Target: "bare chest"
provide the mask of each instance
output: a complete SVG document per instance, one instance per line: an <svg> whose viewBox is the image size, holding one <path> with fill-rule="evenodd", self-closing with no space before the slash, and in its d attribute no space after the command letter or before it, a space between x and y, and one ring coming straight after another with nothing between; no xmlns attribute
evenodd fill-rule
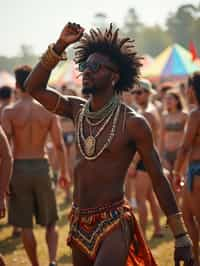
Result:
<svg viewBox="0 0 200 266"><path fill-rule="evenodd" d="M118 113L118 117L114 116L106 122L100 123L96 123L92 124L85 118L81 121L79 120L76 130L77 159L78 163L83 162L84 165L86 160L92 163L92 165L100 164L108 165L112 167L113 163L116 165L120 165L127 164L135 151L134 145L130 144L126 128L126 118L123 111Z"/></svg>

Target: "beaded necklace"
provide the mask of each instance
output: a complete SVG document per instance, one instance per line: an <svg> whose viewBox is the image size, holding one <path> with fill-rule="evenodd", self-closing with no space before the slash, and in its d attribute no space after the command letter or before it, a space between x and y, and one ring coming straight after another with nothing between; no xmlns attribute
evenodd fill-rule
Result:
<svg viewBox="0 0 200 266"><path fill-rule="evenodd" d="M90 110L90 106L91 102L89 99L88 101L85 105L84 112L85 117L89 118L87 119L100 120L104 118L111 113L112 113L113 109L117 108L116 107L119 103L119 97L116 95L114 95L108 103L104 105L101 109L95 112L91 112Z"/></svg>
<svg viewBox="0 0 200 266"><path fill-rule="evenodd" d="M91 130L89 136L87 137L84 136L83 128L83 124L85 113L85 107L83 107L83 108L79 115L76 132L77 142L79 149L84 158L88 160L94 160L98 158L110 144L112 141L114 137L116 132L117 124L120 112L121 104L118 99L118 103L115 109L113 109L111 113L107 118L104 123L97 132L95 136L92 136ZM110 121L113 115L114 115L112 127L110 131L109 135L106 141L100 150L95 154L96 146L96 138L102 133L106 126ZM83 141L84 147L82 147L81 140Z"/></svg>

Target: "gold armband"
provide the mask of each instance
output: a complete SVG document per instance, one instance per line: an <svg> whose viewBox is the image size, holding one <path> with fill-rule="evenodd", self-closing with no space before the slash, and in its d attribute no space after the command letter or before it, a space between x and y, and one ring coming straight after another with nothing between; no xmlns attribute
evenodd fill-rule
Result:
<svg viewBox="0 0 200 266"><path fill-rule="evenodd" d="M49 45L47 51L42 55L41 59L41 63L46 70L50 71L57 65L59 61L63 60L67 60L67 57L66 52L63 52L62 55L59 55L53 50L54 44L50 44L52 45Z"/></svg>
<svg viewBox="0 0 200 266"><path fill-rule="evenodd" d="M187 235L187 230L184 223L183 219L182 214L183 213L179 212L178 213L171 215L167 218L167 224L169 225L172 232L175 238L177 238L185 235L186 233Z"/></svg>

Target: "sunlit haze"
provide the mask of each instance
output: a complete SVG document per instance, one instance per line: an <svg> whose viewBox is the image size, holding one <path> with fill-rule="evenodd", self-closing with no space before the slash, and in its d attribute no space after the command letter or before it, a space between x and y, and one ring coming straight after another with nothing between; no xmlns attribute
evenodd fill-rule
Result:
<svg viewBox="0 0 200 266"><path fill-rule="evenodd" d="M188 1L182 0L169 0L165 1L157 0L122 0L124 1L116 0L71 0L56 0L58 1L48 0L0 0L0 32L1 36L0 49L0 55L12 56L19 53L21 44L31 45L35 53L39 54L46 48L49 43L55 41L63 26L69 21L77 22L87 29L89 29L94 20L94 15L99 12L103 12L108 16L107 22L115 22L119 27L123 24L124 18L129 8L134 7L141 21L148 25L156 24L163 25L170 11L171 12L175 12L178 6L189 3L195 5L199 4L199 0L192 0Z"/></svg>

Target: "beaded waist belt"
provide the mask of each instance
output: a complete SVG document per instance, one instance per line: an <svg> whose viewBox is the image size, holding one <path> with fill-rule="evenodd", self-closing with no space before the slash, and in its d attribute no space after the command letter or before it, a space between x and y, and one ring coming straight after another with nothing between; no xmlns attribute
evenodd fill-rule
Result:
<svg viewBox="0 0 200 266"><path fill-rule="evenodd" d="M121 207L125 202L125 200L123 199L121 200L116 202L105 204L95 208L80 208L74 203L72 203L72 211L81 216L89 215L93 215L98 214L102 212L108 212L114 209Z"/></svg>
<svg viewBox="0 0 200 266"><path fill-rule="evenodd" d="M101 242L112 230L118 226L123 225L123 218L131 217L130 207L129 207L124 199L110 204L108 204L95 208L90 208L84 209L80 208L73 204L70 216L70 230L67 242L70 247L74 244L84 252L89 258L93 260L95 259Z"/></svg>

